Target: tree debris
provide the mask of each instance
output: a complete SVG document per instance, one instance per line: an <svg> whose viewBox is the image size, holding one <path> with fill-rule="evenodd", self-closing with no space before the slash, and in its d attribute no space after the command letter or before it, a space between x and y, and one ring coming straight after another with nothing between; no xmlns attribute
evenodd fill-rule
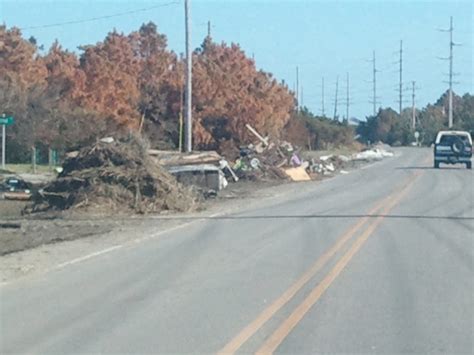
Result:
<svg viewBox="0 0 474 355"><path fill-rule="evenodd" d="M148 156L147 144L134 136L124 141L116 141L109 143L99 142L80 150L77 155L66 159L63 165L63 170L57 179L48 184L36 197L33 207L33 212L53 209L57 210L78 209L101 209L105 212L123 211L127 212L132 211L138 213L160 212L165 210L184 211L196 208L198 201L197 195L190 189L179 184L174 177Z"/></svg>

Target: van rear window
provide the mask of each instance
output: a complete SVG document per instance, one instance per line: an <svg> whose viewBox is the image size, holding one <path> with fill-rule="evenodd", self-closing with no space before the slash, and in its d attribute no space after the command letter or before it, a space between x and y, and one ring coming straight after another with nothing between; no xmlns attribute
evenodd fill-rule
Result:
<svg viewBox="0 0 474 355"><path fill-rule="evenodd" d="M470 143L470 142L467 136L461 136L447 135L443 135L442 137L441 135L440 144L443 145L452 145L455 139L460 139L462 140L464 144L469 145Z"/></svg>

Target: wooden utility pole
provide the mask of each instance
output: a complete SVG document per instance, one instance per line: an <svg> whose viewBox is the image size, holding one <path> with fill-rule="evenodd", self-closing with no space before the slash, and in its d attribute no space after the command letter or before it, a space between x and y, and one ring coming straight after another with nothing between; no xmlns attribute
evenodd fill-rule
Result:
<svg viewBox="0 0 474 355"><path fill-rule="evenodd" d="M296 70L296 97L297 113L299 113L299 68L297 65Z"/></svg>
<svg viewBox="0 0 474 355"><path fill-rule="evenodd" d="M412 81L412 127L414 131L416 127L416 116L415 99L415 81Z"/></svg>
<svg viewBox="0 0 474 355"><path fill-rule="evenodd" d="M336 82L335 99L334 111L334 115L333 119L336 120L337 116L338 97L338 83L339 77L337 76Z"/></svg>
<svg viewBox="0 0 474 355"><path fill-rule="evenodd" d="M183 128L184 124L183 119L183 115L184 101L183 103L184 94L183 89L184 85L183 74L180 67L178 66L177 65L179 75L180 97L179 121L179 151L182 152L183 150ZM182 54L180 54L180 55L180 59L182 62L183 58Z"/></svg>
<svg viewBox="0 0 474 355"><path fill-rule="evenodd" d="M453 88L452 90L453 84L453 75L454 77L453 68L453 50L454 46L459 45L453 42L453 18L451 15L450 20L450 25L449 29L445 30L439 30L445 32L449 32L450 36L450 40L449 44L450 52L449 57L445 58L439 58L445 60L449 60L449 78L448 85L449 83L448 100L449 105L448 110L448 127L452 129L453 123Z"/></svg>
<svg viewBox="0 0 474 355"><path fill-rule="evenodd" d="M325 87L324 77L322 77L322 117L325 117L325 97L324 88L325 90L324 85Z"/></svg>
<svg viewBox="0 0 474 355"><path fill-rule="evenodd" d="M401 39L400 43L399 58L399 113L401 117L402 112L403 98L403 88L402 90L403 83L402 79L403 67L403 42Z"/></svg>
<svg viewBox="0 0 474 355"><path fill-rule="evenodd" d="M192 152L192 54L191 47L190 18L190 11L189 4L191 0L185 0L184 7L185 5L185 31L186 53L186 79L185 102L185 148L186 152Z"/></svg>
<svg viewBox="0 0 474 355"><path fill-rule="evenodd" d="M373 104L373 116L376 116L377 112L377 100L376 81L376 74L378 70L376 68L376 64L375 51L373 51L373 58L371 61L373 65L373 77L372 81L373 89L373 99L370 101L369 102Z"/></svg>
<svg viewBox="0 0 474 355"><path fill-rule="evenodd" d="M454 45L453 38L453 18L451 15L450 20L450 30L449 28L450 36L450 41L449 72L449 104L448 123L448 127L452 129L453 123L453 92L452 88L453 82L453 49Z"/></svg>
<svg viewBox="0 0 474 355"><path fill-rule="evenodd" d="M349 108L350 104L349 89L349 74L347 71L346 76L346 120L349 121Z"/></svg>
<svg viewBox="0 0 474 355"><path fill-rule="evenodd" d="M5 163L6 165L6 123L2 124L2 169L5 170L6 170ZM4 113L1 118L6 119L6 115Z"/></svg>
<svg viewBox="0 0 474 355"><path fill-rule="evenodd" d="M208 26L207 30L208 32L207 37L210 38L211 38L211 21L208 21L207 27Z"/></svg>
<svg viewBox="0 0 474 355"><path fill-rule="evenodd" d="M448 127L452 129L453 123L453 92L452 88L453 80L453 49L454 45L453 40L453 18L451 15L450 20L450 26L449 30L450 36L450 45L449 66L449 102L448 123Z"/></svg>
<svg viewBox="0 0 474 355"><path fill-rule="evenodd" d="M303 89L304 89L302 85L301 87L301 96L300 94L301 98L301 107L304 107L304 93Z"/></svg>

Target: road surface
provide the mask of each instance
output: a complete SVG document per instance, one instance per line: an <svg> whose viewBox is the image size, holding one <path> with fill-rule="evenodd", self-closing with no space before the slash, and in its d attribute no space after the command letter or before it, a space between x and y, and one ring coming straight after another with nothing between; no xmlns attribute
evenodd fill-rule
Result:
<svg viewBox="0 0 474 355"><path fill-rule="evenodd" d="M399 156L321 183L273 204L224 216L201 220L153 239L108 252L42 275L5 285L0 288L0 353L75 354L110 353L286 353L290 354L345 353L473 353L474 291L473 287L474 187L473 173L463 168L432 169L431 150L410 148L397 151Z"/></svg>

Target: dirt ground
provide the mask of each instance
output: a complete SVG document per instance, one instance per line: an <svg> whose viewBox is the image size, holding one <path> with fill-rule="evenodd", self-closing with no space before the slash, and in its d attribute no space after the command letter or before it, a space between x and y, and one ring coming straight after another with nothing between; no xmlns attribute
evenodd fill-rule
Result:
<svg viewBox="0 0 474 355"><path fill-rule="evenodd" d="M17 220L14 228L1 228L0 249L0 255L3 255L39 246L45 244L55 243L70 240L103 234L109 232L118 227L120 223L108 220L96 221L82 221L60 220ZM16 227L18 222L19 228Z"/></svg>
<svg viewBox="0 0 474 355"><path fill-rule="evenodd" d="M215 215L254 207L285 195L304 192L319 181L293 182L281 180L263 181L251 181L241 180L237 183L230 182L227 188L219 192L217 196L204 201L198 211L186 213L166 212L159 214L137 215L117 215L111 216L56 212L45 214L24 215L22 212L27 203L23 202L0 200L0 282L7 282L16 278L59 267L76 259L82 259L84 255L93 254L98 251L137 242L143 239L153 238L170 229L179 228L190 222ZM343 168L350 172L368 163L358 162L352 162ZM329 178L337 174L318 178Z"/></svg>
<svg viewBox="0 0 474 355"><path fill-rule="evenodd" d="M12 201L4 200L0 199L0 218L1 220L8 219L13 219L22 218L22 210L26 207L27 203L28 202L20 201Z"/></svg>
<svg viewBox="0 0 474 355"><path fill-rule="evenodd" d="M169 213L102 218L98 216L88 216L60 217L49 219L26 219L12 218L6 219L0 218L0 223L20 223L22 228L0 228L0 237L2 252L0 256L0 285L23 277L61 268L85 257L118 247L130 246L143 240L157 238L164 232L185 226L190 223L222 214L254 207L285 195L300 192L306 188L310 188L310 184L319 182L300 183L290 182L251 182L243 181L236 184L231 184L215 198L205 201L201 211L186 213Z"/></svg>
<svg viewBox="0 0 474 355"><path fill-rule="evenodd" d="M23 215L22 211L27 206L28 202L0 200L0 256L43 245L82 238L102 235L126 228L136 221L140 221L157 217L157 215L117 216L105 216L73 213L50 213L34 215ZM230 200L242 200L258 196L262 197L262 189L285 183L281 181L259 182L242 181L236 184L231 184L216 197L204 201L200 209L208 211L228 204ZM173 214L160 214L165 217Z"/></svg>
<svg viewBox="0 0 474 355"><path fill-rule="evenodd" d="M139 220L146 220L161 216L176 215L172 213L163 213L159 215L138 215L134 216L124 215L105 216L97 214L70 212L63 213L57 212L24 215L23 211L29 202L0 200L0 256L36 247L41 245L73 240L88 237L98 236L124 229ZM227 188L219 192L217 197L208 199L203 202L198 211L205 211L220 210L231 205L237 205L245 200L259 199L271 196L271 188L288 184L291 189L292 182L281 180L259 181L251 181L241 180L237 183L230 183ZM350 162L343 169L348 170L358 169L362 162ZM334 175L330 175L323 178L329 178Z"/></svg>

